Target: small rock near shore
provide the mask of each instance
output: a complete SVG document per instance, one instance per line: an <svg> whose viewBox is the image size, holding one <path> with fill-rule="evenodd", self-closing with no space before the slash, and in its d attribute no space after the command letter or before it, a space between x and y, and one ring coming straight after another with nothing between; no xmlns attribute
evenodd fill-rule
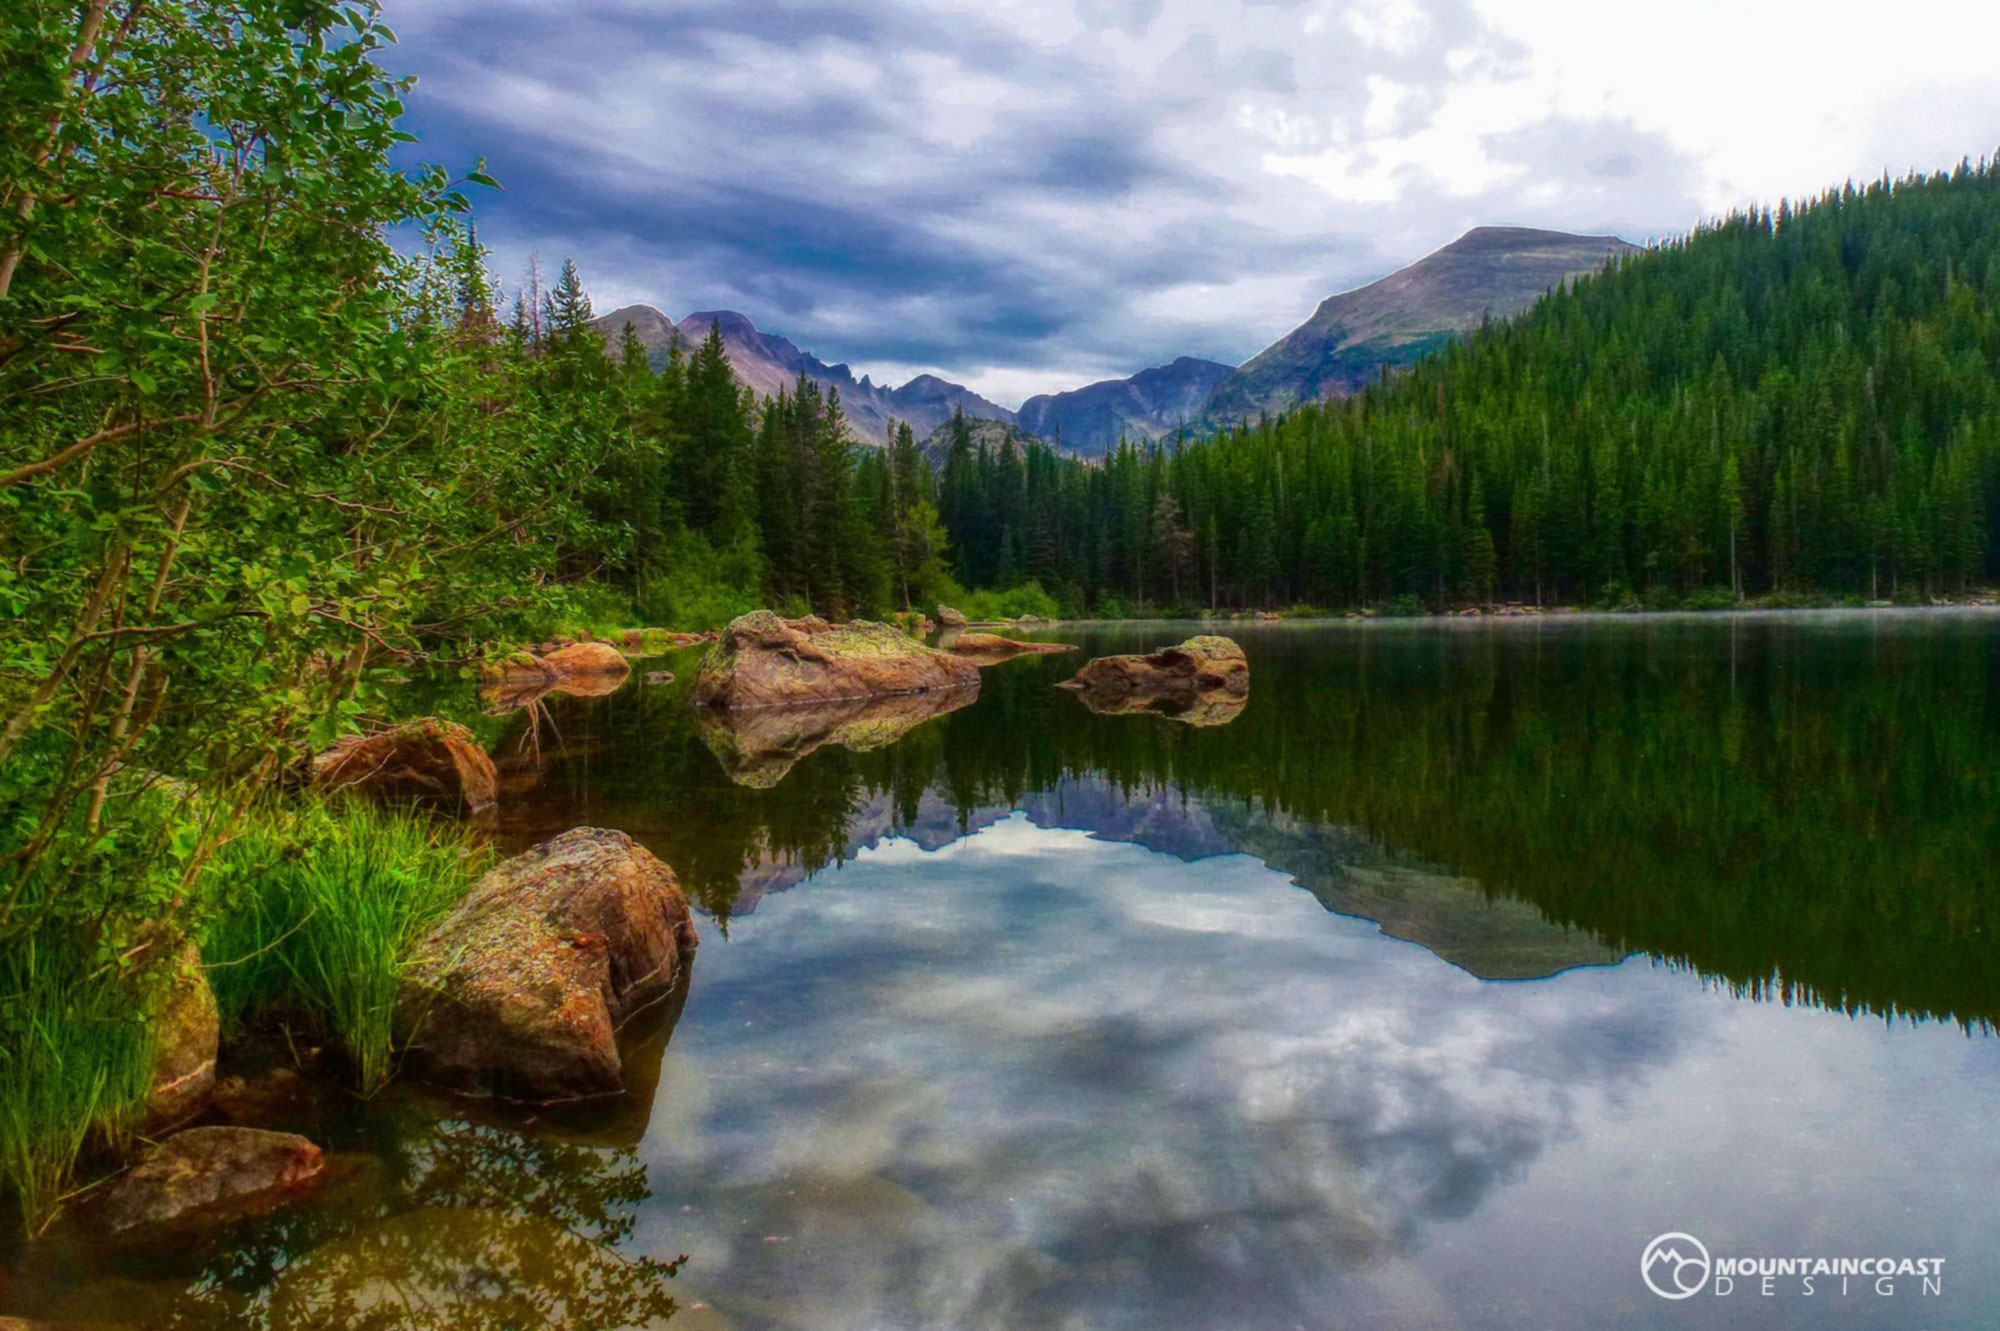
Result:
<svg viewBox="0 0 2000 1331"><path fill-rule="evenodd" d="M296 1134L237 1127L200 1127L179 1132L152 1149L132 1168L113 1182L92 1206L91 1220L116 1236L187 1226L221 1223L293 1201L317 1186L325 1167L321 1148Z"/></svg>
<svg viewBox="0 0 2000 1331"><path fill-rule="evenodd" d="M598 641L583 641L557 650L543 657L540 664L558 679L592 675L624 676L630 672L630 664L625 655L609 643Z"/></svg>
<svg viewBox="0 0 2000 1331"><path fill-rule="evenodd" d="M943 650L981 665L997 664L1021 655L1054 654L1076 650L1074 644L1029 642L981 632L962 632L951 636L941 644Z"/></svg>
<svg viewBox="0 0 2000 1331"><path fill-rule="evenodd" d="M492 761L464 726L435 718L424 718L369 735L350 736L312 759L309 782L318 791L353 790L383 801L419 801L478 812L493 806L497 797L497 778Z"/></svg>

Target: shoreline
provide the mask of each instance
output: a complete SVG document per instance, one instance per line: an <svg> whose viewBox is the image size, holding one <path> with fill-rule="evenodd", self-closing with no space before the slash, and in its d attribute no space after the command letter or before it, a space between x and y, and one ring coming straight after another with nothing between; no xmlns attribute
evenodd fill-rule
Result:
<svg viewBox="0 0 2000 1331"><path fill-rule="evenodd" d="M1730 619L1767 620L1814 617L1839 618L1901 618L2000 615L2000 601L1933 604L1924 606L1748 606L1708 609L1610 610L1575 608L1554 608L1512 613L1455 611L1417 615L1364 614L1348 612L1303 615L1250 613L1225 616L1082 618L1037 621L1024 625L1009 621L991 621L970 626L979 629L1004 628L1022 632L1041 632L1080 627L1135 627L1149 625L1223 625L1235 628L1278 628L1290 625L1367 627L1390 625L1408 626L1526 624L1587 622L1650 622Z"/></svg>

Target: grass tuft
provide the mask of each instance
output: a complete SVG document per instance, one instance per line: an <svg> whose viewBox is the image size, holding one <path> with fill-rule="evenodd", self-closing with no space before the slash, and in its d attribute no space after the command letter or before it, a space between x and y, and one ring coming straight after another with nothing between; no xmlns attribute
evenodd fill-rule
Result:
<svg viewBox="0 0 2000 1331"><path fill-rule="evenodd" d="M364 1093L387 1080L393 1062L392 1019L397 986L412 947L489 866L492 856L455 825L351 802L260 812L217 856L207 872L221 908L204 933L202 951L226 1027L278 1016L301 1020L347 1053Z"/></svg>
<svg viewBox="0 0 2000 1331"><path fill-rule="evenodd" d="M134 1002L134 978L120 971L100 948L53 929L10 941L0 955L0 1081L0 1191L11 1191L29 1233L39 1232L56 1213L72 1181L79 1157L93 1132L121 1136L134 1127L149 1090L154 1046L142 1003Z"/></svg>

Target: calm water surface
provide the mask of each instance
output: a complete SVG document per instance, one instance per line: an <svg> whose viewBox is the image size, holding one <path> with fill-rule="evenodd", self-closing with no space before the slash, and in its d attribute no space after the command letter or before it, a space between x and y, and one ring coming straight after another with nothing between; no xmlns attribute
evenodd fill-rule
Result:
<svg viewBox="0 0 2000 1331"><path fill-rule="evenodd" d="M690 993L634 1050L642 1093L584 1116L532 1118L398 1090L304 1123L340 1155L342 1180L315 1204L181 1253L106 1254L75 1233L13 1257L0 1308L146 1324L412 1327L961 1328L1991 1327L2000 1315L2000 1049L1990 1025L2000 1014L2000 617L1881 615L1231 627L1253 662L1251 702L1226 726L1093 714L1054 685L1080 657L1030 658L986 671L978 696L721 723L690 713L683 680L485 720L510 793L502 839L521 845L579 823L627 829L673 865L706 914ZM1942 1288L1786 1278L1668 1303L1641 1283L1640 1252L1663 1231L1693 1233L1718 1257L1944 1257ZM1169 644L1191 625L1060 629L1089 654Z"/></svg>

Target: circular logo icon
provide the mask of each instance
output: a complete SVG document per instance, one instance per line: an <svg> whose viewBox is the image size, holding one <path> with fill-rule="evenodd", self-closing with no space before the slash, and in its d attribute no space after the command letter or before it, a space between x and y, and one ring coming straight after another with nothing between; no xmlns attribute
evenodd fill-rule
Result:
<svg viewBox="0 0 2000 1331"><path fill-rule="evenodd" d="M1671 1232L1655 1238L1646 1248L1642 1256L1641 1271L1646 1284L1657 1296L1672 1300L1684 1299L1699 1292L1707 1282L1711 1271L1711 1261L1705 1246L1697 1239L1687 1233Z"/></svg>

